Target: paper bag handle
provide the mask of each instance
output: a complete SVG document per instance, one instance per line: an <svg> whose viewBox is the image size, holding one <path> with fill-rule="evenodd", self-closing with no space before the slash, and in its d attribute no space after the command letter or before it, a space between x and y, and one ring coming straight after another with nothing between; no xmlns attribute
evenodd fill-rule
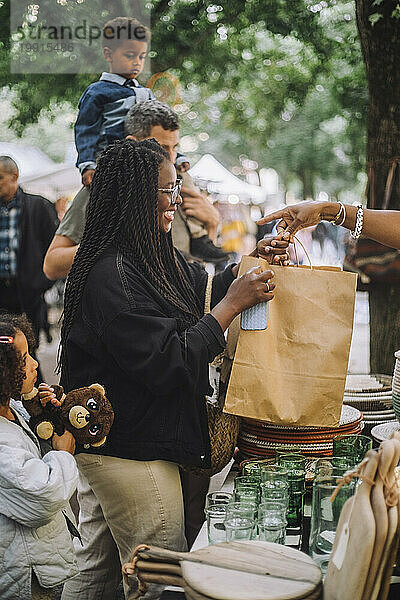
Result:
<svg viewBox="0 0 400 600"><path fill-rule="evenodd" d="M293 240L295 256L296 260L296 265L299 266L298 256L297 251L296 245L296 241L299 243L303 250L309 262L310 267L311 271L313 269L313 265L312 264L311 259L305 247L299 239L295 236L294 236Z"/></svg>

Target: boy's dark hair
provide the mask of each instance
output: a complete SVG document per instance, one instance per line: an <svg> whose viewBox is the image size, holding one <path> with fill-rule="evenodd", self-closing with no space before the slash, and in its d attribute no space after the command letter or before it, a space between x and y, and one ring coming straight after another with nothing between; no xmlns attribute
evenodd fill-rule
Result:
<svg viewBox="0 0 400 600"><path fill-rule="evenodd" d="M147 100L133 105L128 112L125 119L125 134L134 136L139 141L146 139L150 136L152 127L159 125L166 130L174 131L180 128L177 114L166 104L156 100Z"/></svg>
<svg viewBox="0 0 400 600"><path fill-rule="evenodd" d="M10 398L19 399L24 379L24 364L21 355L17 350L13 342L9 343L0 342L0 405L5 405L9 402ZM34 337L32 328L27 318L23 315L13 315L6 313L0 313L0 336L14 338L16 334L20 331L26 336L29 348L34 344Z"/></svg>
<svg viewBox="0 0 400 600"><path fill-rule="evenodd" d="M142 42L149 42L151 38L151 34L150 30L137 20L133 18L123 17L117 17L105 23L102 33L102 46L114 49L121 45L125 40L136 40Z"/></svg>

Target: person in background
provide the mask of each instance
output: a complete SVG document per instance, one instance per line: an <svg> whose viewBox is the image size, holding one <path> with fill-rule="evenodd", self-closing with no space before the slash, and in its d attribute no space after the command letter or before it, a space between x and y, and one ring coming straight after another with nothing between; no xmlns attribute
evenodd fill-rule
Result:
<svg viewBox="0 0 400 600"><path fill-rule="evenodd" d="M0 599L5 600L52 600L54 587L77 574L77 566L65 516L62 511L68 510L68 502L76 487L78 476L74 455L75 442L71 433L67 431L61 436L54 435L52 440L53 450L42 456L38 440L22 416L20 397L33 391L37 377L37 363L30 353L27 343L32 341L33 334L26 317L0 314L0 546ZM59 404L51 388L43 384L39 387L42 404L49 402Z"/></svg>
<svg viewBox="0 0 400 600"><path fill-rule="evenodd" d="M39 332L45 308L44 292L52 286L52 281L46 278L43 272L43 260L58 225L57 214L53 204L41 196L25 193L18 185L19 170L14 160L7 156L0 156L0 309L17 314L26 313L33 326L37 347L39 343Z"/></svg>
<svg viewBox="0 0 400 600"><path fill-rule="evenodd" d="M190 167L185 156L179 156L175 163L178 174L182 180L181 196L183 199L183 204L178 210L177 220L174 222L173 233L173 238L175 246L187 255L202 259L205 262L211 262L217 265L222 263L226 263L230 255L225 252L219 247L215 245L217 239L219 219L215 223L209 223L206 227L203 222L195 217L197 206L202 206L205 202L209 202L204 193L195 185L191 176L187 171Z"/></svg>
<svg viewBox="0 0 400 600"><path fill-rule="evenodd" d="M140 141L153 138L167 151L172 162L175 164L179 142L179 122L176 113L167 105L158 101L145 101L131 107L125 119L125 133L127 138ZM54 280L67 276L81 241L86 221L86 212L89 195L81 196L78 200L79 193L68 210L50 245L44 261L44 271L47 277ZM187 212L189 216L198 219L206 229L210 237L216 233L219 221L219 213L206 198L200 195L192 202L188 199ZM183 213L179 210L174 221L172 234L175 246L185 254L190 254L190 235L183 220Z"/></svg>
<svg viewBox="0 0 400 600"><path fill-rule="evenodd" d="M297 231L313 226L324 220L354 231L359 238L360 234L387 246L400 250L400 211L364 209L360 206L346 205L340 202L302 202L270 213L258 221L258 225L264 225L278 219L277 226L278 238L292 240ZM273 246L278 242L274 241L270 243Z"/></svg>

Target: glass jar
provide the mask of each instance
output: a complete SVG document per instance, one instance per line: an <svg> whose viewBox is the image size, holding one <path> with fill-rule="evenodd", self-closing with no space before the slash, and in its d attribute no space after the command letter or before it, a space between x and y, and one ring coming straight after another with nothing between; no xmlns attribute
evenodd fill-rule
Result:
<svg viewBox="0 0 400 600"><path fill-rule="evenodd" d="M341 511L346 501L355 493L356 485L355 480L343 485L339 490L334 500L332 502L332 495L342 478L343 473L341 469L337 470L333 469L330 475L322 472L316 475L313 485L310 538L309 544L310 554L313 559L320 567L323 573L326 572L330 557Z"/></svg>

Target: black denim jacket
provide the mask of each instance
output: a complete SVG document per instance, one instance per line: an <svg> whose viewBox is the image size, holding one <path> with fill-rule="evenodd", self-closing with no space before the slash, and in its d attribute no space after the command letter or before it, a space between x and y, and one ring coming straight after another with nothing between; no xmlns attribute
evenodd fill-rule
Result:
<svg viewBox="0 0 400 600"><path fill-rule="evenodd" d="M104 253L93 267L86 282L80 310L67 340L68 372L63 372L63 383L70 389L98 382L104 386L115 413L115 419L105 447L92 451L122 458L141 460L161 459L189 465L207 467L210 461L210 448L204 395L211 393L207 365L224 349L225 339L219 323L209 314L202 317L197 324L179 333L178 321L173 309L130 261L123 257L114 247ZM198 264L188 264L182 256L177 255L203 306L208 273ZM230 267L214 278L211 303L212 307L221 300L234 278Z"/></svg>

